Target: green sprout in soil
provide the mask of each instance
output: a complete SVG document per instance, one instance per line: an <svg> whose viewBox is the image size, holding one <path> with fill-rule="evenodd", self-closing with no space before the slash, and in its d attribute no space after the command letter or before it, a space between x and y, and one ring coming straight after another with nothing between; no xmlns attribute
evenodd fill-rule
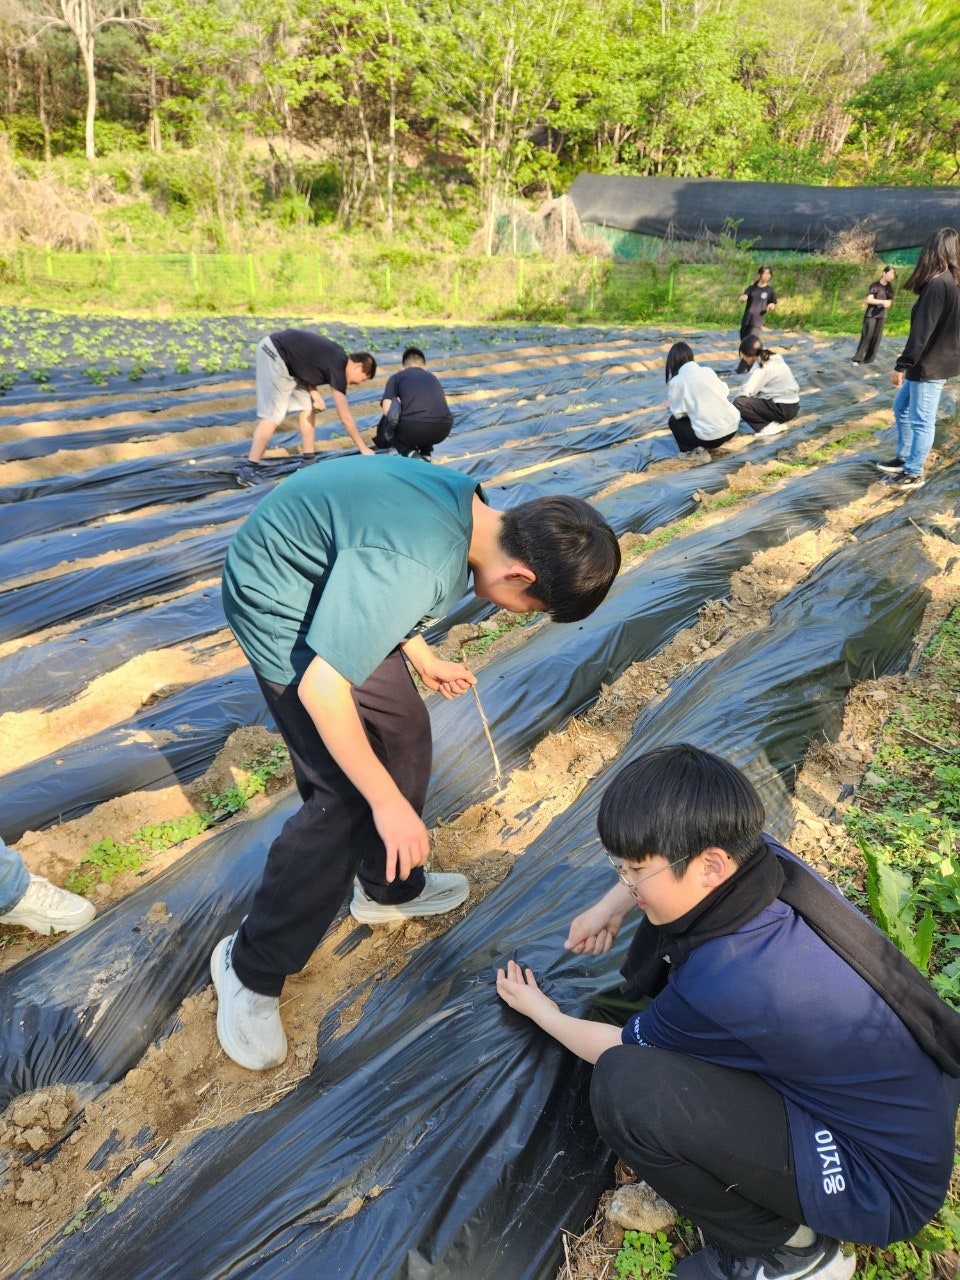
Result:
<svg viewBox="0 0 960 1280"><path fill-rule="evenodd" d="M80 894L89 893L97 883L110 883L119 873L139 871L156 855L200 834L244 809L253 797L264 792L269 779L285 768L289 759L286 748L277 744L242 767L243 779L222 792L203 795L206 810L192 812L181 817L143 826L125 842L106 837L90 848L79 865L65 880L65 888Z"/></svg>

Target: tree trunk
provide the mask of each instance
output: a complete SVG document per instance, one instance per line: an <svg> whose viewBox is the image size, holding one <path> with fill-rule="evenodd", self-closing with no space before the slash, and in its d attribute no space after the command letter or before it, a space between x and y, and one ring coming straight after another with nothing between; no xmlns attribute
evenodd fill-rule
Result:
<svg viewBox="0 0 960 1280"><path fill-rule="evenodd" d="M81 54L87 85L87 97L85 121L85 148L86 158L91 161L96 158L94 134L94 126L97 103L97 94L95 74L94 41L93 35L88 35L81 45Z"/></svg>
<svg viewBox="0 0 960 1280"><path fill-rule="evenodd" d="M148 104L148 144L151 150L158 154L162 152L162 139L158 109L158 93L156 67L150 66L148 90L149 95Z"/></svg>
<svg viewBox="0 0 960 1280"><path fill-rule="evenodd" d="M48 164L52 158L50 131L46 108L46 87L48 72L48 59L45 51L39 63L38 74L38 114L44 137L44 159Z"/></svg>

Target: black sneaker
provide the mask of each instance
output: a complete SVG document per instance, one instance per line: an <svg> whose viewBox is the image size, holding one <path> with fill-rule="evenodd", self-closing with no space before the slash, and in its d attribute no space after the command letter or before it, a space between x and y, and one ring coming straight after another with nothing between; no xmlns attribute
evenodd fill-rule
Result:
<svg viewBox="0 0 960 1280"><path fill-rule="evenodd" d="M925 483L925 479L923 475L917 475L902 473L893 483L893 487L900 491L910 491L922 488Z"/></svg>
<svg viewBox="0 0 960 1280"><path fill-rule="evenodd" d="M813 1244L803 1249L783 1245L760 1257L735 1256L712 1244L678 1263L675 1268L676 1280L850 1280L856 1268L856 1257L843 1255L837 1241L819 1234Z"/></svg>
<svg viewBox="0 0 960 1280"><path fill-rule="evenodd" d="M270 471L263 463L253 462L248 459L245 459L238 464L235 475L236 484L240 487L251 487L266 483L271 479Z"/></svg>
<svg viewBox="0 0 960 1280"><path fill-rule="evenodd" d="M310 454L302 454L299 463L299 468L302 469L311 466L319 460L320 455L314 453Z"/></svg>
<svg viewBox="0 0 960 1280"><path fill-rule="evenodd" d="M904 469L904 460L899 457L894 457L888 461L875 463L877 469L885 474L898 475L902 473Z"/></svg>

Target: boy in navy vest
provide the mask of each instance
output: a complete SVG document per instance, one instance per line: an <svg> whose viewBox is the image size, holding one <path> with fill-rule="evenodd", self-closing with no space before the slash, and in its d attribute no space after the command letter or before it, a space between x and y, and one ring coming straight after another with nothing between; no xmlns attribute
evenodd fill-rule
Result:
<svg viewBox="0 0 960 1280"><path fill-rule="evenodd" d="M565 947L578 954L603 954L633 908L644 912L623 970L631 999L651 999L622 1029L565 1015L537 986L533 973L512 962L496 978L500 996L585 1060L596 1063L590 1101L599 1132L635 1172L698 1227L711 1243L675 1265L676 1280L848 1280L856 1268L838 1240L882 1246L911 1236L940 1209L951 1175L960 1070L960 1016L940 1000L918 970L835 889L763 831L764 809L751 783L731 764L687 743L653 750L620 770L605 793L598 813L598 832L619 879L597 903L573 920Z"/></svg>

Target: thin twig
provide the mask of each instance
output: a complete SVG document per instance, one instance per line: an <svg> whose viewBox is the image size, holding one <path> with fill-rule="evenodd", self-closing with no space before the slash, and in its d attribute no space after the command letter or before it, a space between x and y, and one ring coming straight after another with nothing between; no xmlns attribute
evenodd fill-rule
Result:
<svg viewBox="0 0 960 1280"><path fill-rule="evenodd" d="M491 752L495 770L495 782L499 787L502 777L501 768L490 730L488 721L481 704L477 687L475 684L472 689L476 704ZM460 647L461 660L467 665L464 651L466 642L461 642Z"/></svg>

